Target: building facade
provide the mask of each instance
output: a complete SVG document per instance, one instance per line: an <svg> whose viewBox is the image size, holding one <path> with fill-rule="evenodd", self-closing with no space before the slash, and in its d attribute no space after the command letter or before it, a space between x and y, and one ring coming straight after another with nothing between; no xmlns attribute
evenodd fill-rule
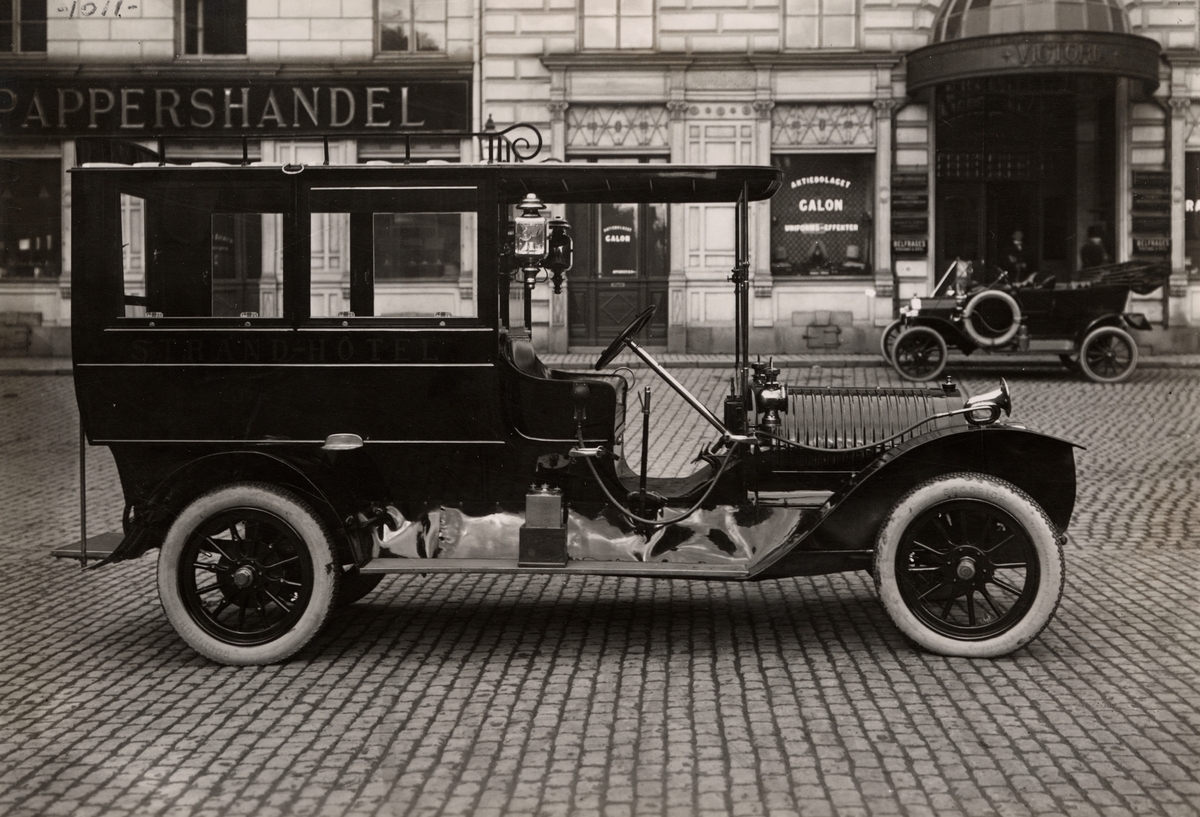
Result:
<svg viewBox="0 0 1200 817"><path fill-rule="evenodd" d="M921 293L956 259L970 260L980 276L994 276L1017 231L1028 267L1067 281L1085 264L1084 243L1106 260L1157 259L1172 268L1169 299L1149 294L1135 308L1171 326L1142 337L1158 350L1196 350L1200 311L1200 23L1195 0L312 0L15 0L0 21L0 302L9 350L63 351L70 313L70 168L78 136L119 135L147 141L170 135L171 161L241 161L292 162L323 161L318 132L345 135L330 142L331 161L475 161L477 142L404 135L531 123L545 135L544 156L555 160L777 165L786 176L783 190L751 213L752 349L765 353L824 350L871 351L899 301ZM576 233L577 261L562 294L538 290L533 317L535 340L554 352L602 346L643 306L659 305L649 341L674 351L719 352L733 347L732 220L720 205L602 206L564 210ZM471 218L374 225L395 311L456 313L472 304ZM223 225L211 269L232 304L269 310L278 237L267 221L260 227ZM348 309L348 224L314 223L314 315ZM126 274L135 289L142 260L130 242Z"/></svg>

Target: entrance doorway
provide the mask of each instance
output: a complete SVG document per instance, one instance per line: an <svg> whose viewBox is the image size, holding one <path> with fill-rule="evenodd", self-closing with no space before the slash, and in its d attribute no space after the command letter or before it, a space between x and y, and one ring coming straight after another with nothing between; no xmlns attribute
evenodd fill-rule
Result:
<svg viewBox="0 0 1200 817"><path fill-rule="evenodd" d="M641 310L651 305L658 307L640 343L659 346L667 344L668 240L668 207L664 204L570 205L567 216L575 235L575 258L567 289L569 296L569 343L576 347L607 345Z"/></svg>
<svg viewBox="0 0 1200 817"><path fill-rule="evenodd" d="M972 261L978 282L996 281L1005 265L1002 258L1016 231L1023 233L1023 250L1028 269L1066 281L1079 266L1078 251L1093 224L1105 231L1110 249L1115 199L1115 119L1113 113L1114 87L1111 79L1068 76L971 79L937 87L937 163L936 222L937 271L943 271L955 258Z"/></svg>

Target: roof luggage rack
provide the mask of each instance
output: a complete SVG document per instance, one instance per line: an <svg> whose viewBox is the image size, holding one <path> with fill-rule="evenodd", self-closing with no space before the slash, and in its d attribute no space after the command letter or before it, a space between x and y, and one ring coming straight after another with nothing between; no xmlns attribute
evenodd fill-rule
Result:
<svg viewBox="0 0 1200 817"><path fill-rule="evenodd" d="M301 140L307 138L320 139L323 145L323 165L330 165L330 138L387 136L401 139L404 144L404 166L412 162L412 142L414 138L429 141L452 141L466 139L479 139L481 160L487 164L526 162L536 157L542 149L544 142L541 132L531 124L520 122L498 131L490 115L483 130L478 132L458 131L409 131L388 133L355 131L295 137ZM228 135L181 135L168 137L160 136L156 139L157 149L153 150L139 143L120 138L93 136L76 138L76 166L95 163L118 164L145 164L157 162L160 167L168 164L167 141L230 141ZM240 136L242 149L241 166L251 165L249 150L250 133Z"/></svg>

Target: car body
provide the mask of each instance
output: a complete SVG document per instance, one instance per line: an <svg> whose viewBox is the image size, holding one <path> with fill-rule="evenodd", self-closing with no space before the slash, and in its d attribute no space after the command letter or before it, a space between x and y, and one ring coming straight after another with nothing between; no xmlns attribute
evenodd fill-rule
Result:
<svg viewBox="0 0 1200 817"><path fill-rule="evenodd" d="M1083 270L1074 281L1063 285L1052 276L1031 276L1027 281L1012 285L1004 278L985 287L973 283L970 264L955 263L949 268L930 297L911 299L881 337L881 353L904 378L915 381L935 380L944 370L949 347L969 355L977 351L992 353L1049 353L1058 355L1063 365L1095 382L1121 383L1135 371L1139 352L1131 331L1152 328L1144 314L1126 311L1131 290L1145 295L1160 287L1165 294L1167 271L1155 263L1129 262Z"/></svg>
<svg viewBox="0 0 1200 817"><path fill-rule="evenodd" d="M478 572L610 575L649 578L752 581L862 569L873 573L885 605L905 635L927 649L950 655L998 656L1028 643L1048 624L1062 594L1062 541L1076 502L1073 444L1003 420L1011 407L1007 386L969 399L953 383L896 389L790 388L770 362L750 361L747 211L779 188L781 175L773 167L542 163L175 166L105 146L73 171L74 372L81 422L89 442L112 450L126 502L124 531L101 563L134 558L158 548L158 587L166 615L189 645L219 663L260 664L286 659L306 645L338 606L366 595L384 575ZM526 331L531 291L539 277L560 275L571 255L563 224L549 221L549 248L538 245L540 204L647 202L714 207L730 220L736 259L731 277L737 320L730 393L715 411L701 404L636 340L654 311L644 309L600 357L594 372L552 370L538 356ZM645 457L624 448L629 383L601 370L627 347L714 428L691 475L648 478ZM459 312L406 313L417 295L395 296L377 276L390 250L380 231L449 222L468 226L454 252ZM319 225L340 221L349 246L348 310L321 316L314 307ZM263 249L250 297L224 287L239 229L252 236L246 258ZM510 286L524 292L526 324L510 313ZM144 254L144 272L131 263L131 247Z"/></svg>

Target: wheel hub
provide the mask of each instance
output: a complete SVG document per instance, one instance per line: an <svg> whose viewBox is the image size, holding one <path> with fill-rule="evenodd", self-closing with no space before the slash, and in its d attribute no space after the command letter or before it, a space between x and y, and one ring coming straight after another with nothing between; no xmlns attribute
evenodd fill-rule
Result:
<svg viewBox="0 0 1200 817"><path fill-rule="evenodd" d="M948 555L946 561L946 568L957 581L961 589L979 588L985 585L993 572L990 562L985 554L977 548L968 546L954 548Z"/></svg>
<svg viewBox="0 0 1200 817"><path fill-rule="evenodd" d="M958 578L964 581L968 581L974 578L976 574L976 567L974 559L970 557L964 557L959 560L956 572Z"/></svg>
<svg viewBox="0 0 1200 817"><path fill-rule="evenodd" d="M240 589L244 589L251 586L255 581L256 577L256 573L253 568L248 565L243 565L235 570L232 574L232 580L236 587Z"/></svg>

